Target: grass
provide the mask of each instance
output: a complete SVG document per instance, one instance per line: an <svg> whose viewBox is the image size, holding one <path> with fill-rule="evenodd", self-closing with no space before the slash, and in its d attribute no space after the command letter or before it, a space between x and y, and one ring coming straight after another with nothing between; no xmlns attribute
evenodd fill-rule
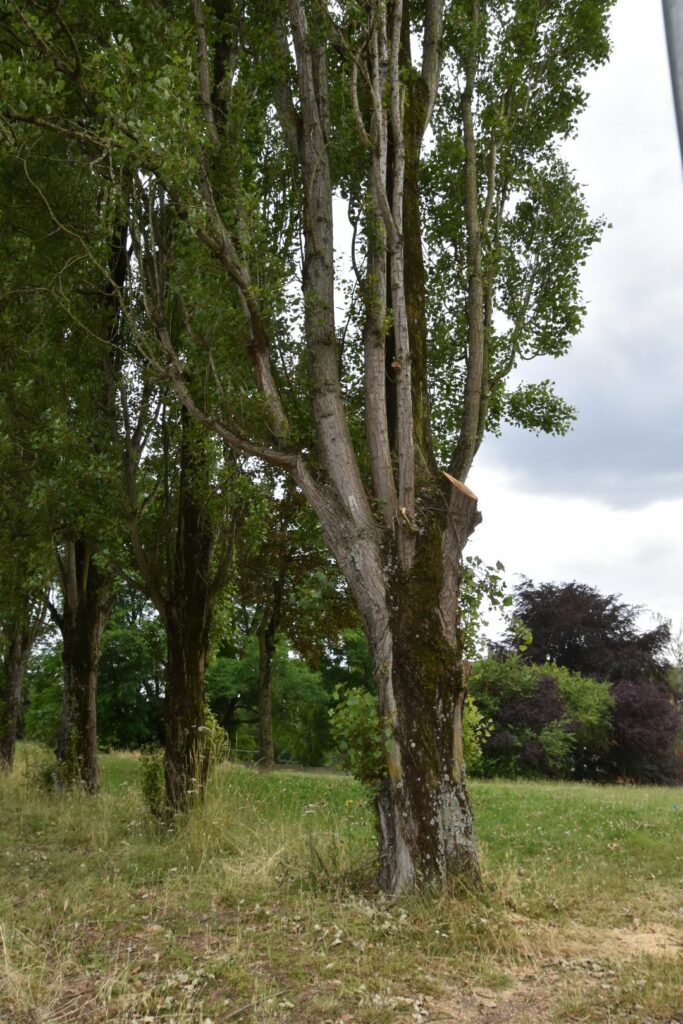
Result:
<svg viewBox="0 0 683 1024"><path fill-rule="evenodd" d="M33 780L36 750L24 746L13 774L0 780L0 1021L9 1024L65 1024L69 1022L166 1022L170 1024L392 1024L404 1021L502 1022L683 1022L683 794L681 790L544 783L476 782L471 786L485 875L485 890L391 901L375 893L372 815L362 788L349 778L284 772L267 775L231 764L219 768L205 802L176 833L160 834L138 795L139 759L123 753L102 756L102 794L57 796L39 792Z"/></svg>

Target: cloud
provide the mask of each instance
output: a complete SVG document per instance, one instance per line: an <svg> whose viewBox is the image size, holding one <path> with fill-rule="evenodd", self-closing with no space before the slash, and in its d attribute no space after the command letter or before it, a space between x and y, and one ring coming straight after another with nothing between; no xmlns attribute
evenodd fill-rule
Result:
<svg viewBox="0 0 683 1024"><path fill-rule="evenodd" d="M508 583L513 584L520 575L528 576L537 582L565 582L576 580L597 587L601 592L621 594L628 603L644 606L677 622L682 618L681 583L683 576L683 546L680 541L683 518L683 500L655 502L646 507L615 510L585 497L565 497L521 491L512 475L479 468L471 474L470 482L478 497L483 520L467 548L467 554L476 554L492 565L499 559L505 564Z"/></svg>
<svg viewBox="0 0 683 1024"><path fill-rule="evenodd" d="M512 427L500 439L487 439L480 458L483 468L504 468L524 491L575 497L585 495L615 508L639 508L656 501L683 497L683 190L661 14L658 5L642 5L642 0L619 0L613 21L614 56L610 65L594 73L589 84L592 99L580 122L578 139L568 144L567 155L585 186L594 214L603 213L612 224L585 269L583 282L588 311L585 328L569 355L557 362L545 360L522 367L527 380L556 379L559 392L579 409L579 421L567 438L536 438Z"/></svg>

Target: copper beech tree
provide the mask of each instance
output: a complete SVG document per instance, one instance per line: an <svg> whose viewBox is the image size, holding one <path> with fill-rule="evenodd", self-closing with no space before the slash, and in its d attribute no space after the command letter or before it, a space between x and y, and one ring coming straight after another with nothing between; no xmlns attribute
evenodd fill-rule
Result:
<svg viewBox="0 0 683 1024"><path fill-rule="evenodd" d="M484 436L507 420L537 431L564 433L574 415L545 382L524 385L516 369L528 358L563 355L582 321L578 270L599 233L558 150L585 102L580 77L607 57L606 21L611 0L288 0L193 0L95 5L73 0L54 5L8 0L3 24L2 118L7 146L21 150L36 133L57 133L98 176L117 216L130 218L138 299L118 294L146 365L170 384L188 411L235 450L287 472L310 504L359 611L370 644L386 755L378 796L380 885L391 892L480 872L462 755L462 713L467 684L459 612L462 552L481 515L466 479ZM177 217L172 252L162 254L146 211L166 203ZM93 240L81 238L83 253L98 262Z"/></svg>

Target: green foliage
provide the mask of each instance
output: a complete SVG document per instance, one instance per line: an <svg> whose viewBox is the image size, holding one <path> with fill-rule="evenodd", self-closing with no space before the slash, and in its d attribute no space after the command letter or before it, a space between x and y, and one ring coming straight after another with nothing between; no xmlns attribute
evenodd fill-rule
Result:
<svg viewBox="0 0 683 1024"><path fill-rule="evenodd" d="M162 707L164 682L165 640L162 624L149 606L135 594L130 592L122 594L104 632L98 674L97 703L98 743L102 748L135 749L160 740L162 732Z"/></svg>
<svg viewBox="0 0 683 1024"><path fill-rule="evenodd" d="M517 654L503 658L490 658L474 665L470 686L474 699L483 716L490 721L490 730L485 739L479 769L483 774L509 776L529 774L571 778L592 776L611 742L614 701L609 686L552 664L528 665Z"/></svg>
<svg viewBox="0 0 683 1024"><path fill-rule="evenodd" d="M386 757L382 742L380 720L376 697L366 690L358 687L351 687L341 696L338 688L334 691L338 702L329 712L331 731L343 768L364 784L376 787L385 774Z"/></svg>
<svg viewBox="0 0 683 1024"><path fill-rule="evenodd" d="M330 739L327 713L331 697L321 673L314 671L298 658L281 656L276 659L277 672L273 680L274 738L277 750L287 754L297 763L314 766L323 765L329 753Z"/></svg>
<svg viewBox="0 0 683 1024"><path fill-rule="evenodd" d="M331 642L325 654L323 671L331 691L338 686L342 689L353 687L360 687L374 692L374 685L371 656L366 635L361 628L347 628Z"/></svg>
<svg viewBox="0 0 683 1024"><path fill-rule="evenodd" d="M226 730L222 728L211 708L207 706L204 713L204 724L202 734L203 753L206 759L209 773L216 766L226 760L229 754L229 740Z"/></svg>
<svg viewBox="0 0 683 1024"><path fill-rule="evenodd" d="M459 599L460 620L463 628L464 650L465 657L474 658L486 642L485 632L488 622L486 615L489 610L508 608L512 602L512 597L506 594L503 576L505 566L499 561L493 566L488 565L478 556L467 556L464 560Z"/></svg>
<svg viewBox="0 0 683 1024"><path fill-rule="evenodd" d="M493 730L493 723L484 716L477 706L472 696L468 695L465 702L463 713L463 751L465 763L468 773L473 775L481 774L483 763L483 745Z"/></svg>
<svg viewBox="0 0 683 1024"><path fill-rule="evenodd" d="M148 745L141 751L140 766L140 787L145 805L155 819L161 821L165 819L166 813L166 800L164 766L164 749L155 745Z"/></svg>
<svg viewBox="0 0 683 1024"><path fill-rule="evenodd" d="M26 738L37 741L50 748L56 746L61 714L63 677L63 669L60 645L55 651L34 654L30 660L27 673L26 692L27 706L24 717L24 734Z"/></svg>
<svg viewBox="0 0 683 1024"><path fill-rule="evenodd" d="M330 748L329 727L327 717L331 688L321 673L313 670L302 660L292 655L286 642L282 640L277 645L272 667L273 723L276 757L312 766L323 764ZM206 693L208 705L229 737L231 749L239 753L256 749L256 735L258 716L259 651L257 637L249 637L241 658L218 657L206 673Z"/></svg>

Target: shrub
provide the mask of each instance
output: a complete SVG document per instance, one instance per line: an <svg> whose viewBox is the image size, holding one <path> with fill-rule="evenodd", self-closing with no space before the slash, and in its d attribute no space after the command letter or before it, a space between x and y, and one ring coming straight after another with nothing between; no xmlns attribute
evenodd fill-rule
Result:
<svg viewBox="0 0 683 1024"><path fill-rule="evenodd" d="M382 746L380 721L376 697L368 691L359 687L353 687L340 696L339 688L335 689L336 706L329 711L331 733L339 753L342 767L367 785L376 786L385 772L385 756ZM482 744L490 732L491 724L480 712L472 698L468 697L465 703L463 718L463 751L467 769L474 774L478 773L482 759Z"/></svg>
<svg viewBox="0 0 683 1024"><path fill-rule="evenodd" d="M362 782L375 787L384 774L385 758L381 740L380 721L376 697L368 691L359 687L351 687L341 698L337 687L333 693L338 703L329 712L331 733L340 757L342 768L350 772Z"/></svg>
<svg viewBox="0 0 683 1024"><path fill-rule="evenodd" d="M584 677L552 664L528 665L516 654L505 658L491 658L474 665L471 683L472 694L482 715L491 720L491 727L484 743L479 772L488 775L516 776L587 777L595 774L601 757L608 750L612 734L611 715L614 702L607 684Z"/></svg>
<svg viewBox="0 0 683 1024"><path fill-rule="evenodd" d="M216 716L210 708L206 705L203 732L203 752L207 762L207 770L210 772L214 766L227 759L230 749L229 739L226 731L220 724Z"/></svg>
<svg viewBox="0 0 683 1024"><path fill-rule="evenodd" d="M160 821L164 820L166 812L166 803L164 765L164 749L155 745L149 745L142 749L140 781L143 798L145 803L153 817Z"/></svg>
<svg viewBox="0 0 683 1024"><path fill-rule="evenodd" d="M466 698L463 714L463 752L467 771L474 776L481 773L483 762L483 746L492 731L492 722L484 716L476 704L471 695Z"/></svg>
<svg viewBox="0 0 683 1024"><path fill-rule="evenodd" d="M681 725L680 717L672 696L665 686L655 681L643 682L621 682L612 687L615 700L614 725L614 744L611 755L615 770L621 776L642 783L672 783L677 781L676 746Z"/></svg>

